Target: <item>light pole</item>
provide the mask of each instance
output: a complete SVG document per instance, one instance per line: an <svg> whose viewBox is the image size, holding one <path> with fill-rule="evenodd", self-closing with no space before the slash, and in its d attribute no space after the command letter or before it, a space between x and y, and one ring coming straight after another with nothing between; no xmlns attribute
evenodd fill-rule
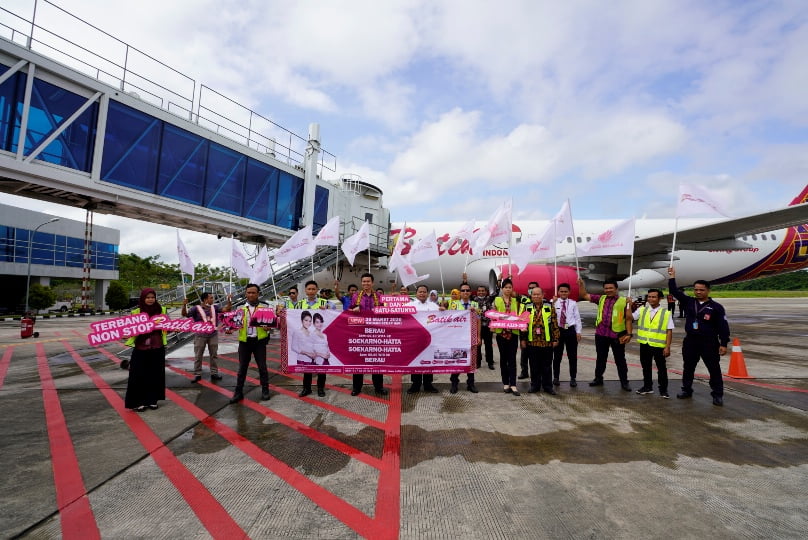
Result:
<svg viewBox="0 0 808 540"><path fill-rule="evenodd" d="M55 217L39 225L34 229L29 238L28 255L27 274L24 315L27 315L29 308L29 295L30 285L31 269L32 247L34 236L37 231L42 227L48 224L58 221L61 218Z"/></svg>

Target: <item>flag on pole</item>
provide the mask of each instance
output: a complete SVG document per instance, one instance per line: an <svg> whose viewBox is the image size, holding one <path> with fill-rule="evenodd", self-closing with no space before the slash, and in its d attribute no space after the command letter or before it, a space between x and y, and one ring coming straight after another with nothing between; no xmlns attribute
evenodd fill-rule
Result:
<svg viewBox="0 0 808 540"><path fill-rule="evenodd" d="M529 262L541 259L545 259L554 258L556 251L556 242L554 238L554 224L551 220L546 228L540 235L527 238L520 243L509 248L512 263L517 266L517 273L521 273Z"/></svg>
<svg viewBox="0 0 808 540"><path fill-rule="evenodd" d="M621 222L600 234L595 237L589 242L580 247L580 253L585 256L608 255L632 255L634 247L635 227L635 219L633 218Z"/></svg>
<svg viewBox="0 0 808 540"><path fill-rule="evenodd" d="M567 200L553 219L555 223L555 242L563 242L568 237L574 237L574 232L569 200Z"/></svg>
<svg viewBox="0 0 808 540"><path fill-rule="evenodd" d="M462 241L467 241L471 242L474 232L475 222L474 218L468 222L450 238L450 243L452 239L456 239Z"/></svg>
<svg viewBox="0 0 808 540"><path fill-rule="evenodd" d="M404 242L404 238L406 230L406 221L403 226L399 232L396 236L396 240L390 259L388 266L388 270L392 272L396 270L399 259L394 256L397 255L401 256L405 244Z"/></svg>
<svg viewBox="0 0 808 540"><path fill-rule="evenodd" d="M337 246L339 242L339 236L340 216L338 215L331 218L326 224L318 233L313 242L313 246L324 245Z"/></svg>
<svg viewBox="0 0 808 540"><path fill-rule="evenodd" d="M236 273L238 278L249 279L252 277L252 268L247 259L240 242L234 239L231 239L231 256L230 265Z"/></svg>
<svg viewBox="0 0 808 540"><path fill-rule="evenodd" d="M194 278L194 265L183 242L182 241L179 234L179 230L177 230L177 247L179 262L179 266L182 272L191 276L192 282Z"/></svg>
<svg viewBox="0 0 808 540"><path fill-rule="evenodd" d="M312 226L306 226L293 234L274 254L274 261L279 264L290 263L309 256L313 254L314 247L312 243L313 241L311 233L312 231Z"/></svg>
<svg viewBox="0 0 808 540"><path fill-rule="evenodd" d="M419 276L416 270L408 259L399 253L394 253L391 258L395 261L397 272L403 286L408 287L413 284L429 278L429 274Z"/></svg>
<svg viewBox="0 0 808 540"><path fill-rule="evenodd" d="M683 183L681 183L679 189L679 199L675 218L694 215L716 215L726 217L730 217L729 215L715 198L713 194L700 186Z"/></svg>
<svg viewBox="0 0 808 540"><path fill-rule="evenodd" d="M439 257L439 253L437 245L436 232L435 234L434 228L432 233L423 237L413 246L408 255L409 261L413 264L434 260Z"/></svg>
<svg viewBox="0 0 808 540"><path fill-rule="evenodd" d="M484 227L478 231L475 239L474 246L475 251L480 250L491 244L505 243L510 245L510 240L512 229L512 201L509 199L502 204L494 213Z"/></svg>
<svg viewBox="0 0 808 540"><path fill-rule="evenodd" d="M260 250L252 269L251 283L260 284L258 285L265 283L272 275L272 271L268 256L266 245L263 245Z"/></svg>
<svg viewBox="0 0 808 540"><path fill-rule="evenodd" d="M366 221L362 226L357 233L345 239L341 248L351 266L353 266L355 257L359 252L369 249L369 223Z"/></svg>

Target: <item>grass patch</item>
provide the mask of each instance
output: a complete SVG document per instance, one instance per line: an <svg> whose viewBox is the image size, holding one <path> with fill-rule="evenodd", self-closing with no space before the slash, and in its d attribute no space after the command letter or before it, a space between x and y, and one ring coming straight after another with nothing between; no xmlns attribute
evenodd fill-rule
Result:
<svg viewBox="0 0 808 540"><path fill-rule="evenodd" d="M748 290L743 290L721 291L712 290L709 296L716 298L795 298L808 297L808 290L770 290L766 291Z"/></svg>

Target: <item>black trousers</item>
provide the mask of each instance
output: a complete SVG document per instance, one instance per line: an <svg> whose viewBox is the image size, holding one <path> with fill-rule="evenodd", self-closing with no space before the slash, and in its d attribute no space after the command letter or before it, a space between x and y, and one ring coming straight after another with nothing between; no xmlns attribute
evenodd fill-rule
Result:
<svg viewBox="0 0 808 540"><path fill-rule="evenodd" d="M311 391L311 385L313 378L313 373L304 373L303 380L303 388ZM326 374L320 372L317 376L317 387L321 389L325 387Z"/></svg>
<svg viewBox="0 0 808 540"><path fill-rule="evenodd" d="M516 357L519 341L518 335L512 334L509 339L502 338L503 334L496 334L496 341L499 349L500 361L500 368L502 384L509 386L516 386Z"/></svg>
<svg viewBox="0 0 808 540"><path fill-rule="evenodd" d="M548 390L552 390L553 386L552 381L553 346L542 347L527 345L523 350L527 355L530 366L530 379L531 383L530 388L535 391L541 388Z"/></svg>
<svg viewBox="0 0 808 540"><path fill-rule="evenodd" d="M560 369L562 357L566 347L569 366L570 379L576 379L577 375L577 357L578 343L576 330L574 326L567 329L561 329L559 342L558 346L553 349L553 379L560 379Z"/></svg>
<svg viewBox="0 0 808 540"><path fill-rule="evenodd" d="M660 392L667 392L668 386L668 380L666 364L666 359L664 355L664 348L658 347L654 347L648 344L640 344L640 360L643 372L643 387L651 389L653 386L652 363L656 364L658 375L658 386Z"/></svg>
<svg viewBox="0 0 808 540"><path fill-rule="evenodd" d="M420 389L423 383L424 387L428 386L432 386L433 381L434 377L433 374L412 374L411 377L412 387L415 388Z"/></svg>
<svg viewBox="0 0 808 540"><path fill-rule="evenodd" d="M266 349L269 337L263 339L251 338L248 337L246 341L239 342L238 351L239 367L234 394L242 394L251 357L254 356L258 368L260 383L262 390L268 390L268 375L266 359L267 354Z"/></svg>
<svg viewBox="0 0 808 540"><path fill-rule="evenodd" d="M521 349L520 358L520 374L528 374L530 365L527 353L526 349Z"/></svg>
<svg viewBox="0 0 808 540"><path fill-rule="evenodd" d="M595 380L602 381L606 368L609 350L611 349L617 369L619 378L622 384L628 384L627 367L625 353L625 344L620 344L618 338L611 338L603 336L595 335L596 359Z"/></svg>
<svg viewBox="0 0 808 540"><path fill-rule="evenodd" d="M353 390L357 391L361 391L364 384L364 374L354 374L352 378L352 384ZM383 374L372 374L371 376L373 385L376 390L383 389ZM318 384L319 386L319 379Z"/></svg>
<svg viewBox="0 0 808 540"><path fill-rule="evenodd" d="M450 375L450 381L454 384L458 384L460 379L460 373L455 373ZM474 373L470 372L467 375L467 385L473 385L475 382L475 377Z"/></svg>
<svg viewBox="0 0 808 540"><path fill-rule="evenodd" d="M719 343L717 337L705 337L689 334L684 338L682 347L683 365L682 390L686 393L692 393L692 385L696 366L701 358L707 368L710 376L709 382L713 397L723 397L723 379L720 367Z"/></svg>
<svg viewBox="0 0 808 540"><path fill-rule="evenodd" d="M486 362L489 366L493 366L493 334L491 330L488 326L481 326L481 343L477 345L477 368L481 368L482 350L483 344L485 347L485 356Z"/></svg>

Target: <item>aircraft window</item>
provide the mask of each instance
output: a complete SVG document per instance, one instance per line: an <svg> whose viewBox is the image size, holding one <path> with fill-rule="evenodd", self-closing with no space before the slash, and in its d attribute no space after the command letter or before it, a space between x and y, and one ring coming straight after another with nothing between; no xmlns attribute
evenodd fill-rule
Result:
<svg viewBox="0 0 808 540"><path fill-rule="evenodd" d="M746 235L742 237L743 242L744 241L747 241L748 237Z"/></svg>
<svg viewBox="0 0 808 540"><path fill-rule="evenodd" d="M567 242L568 243L572 243L573 240L572 237L567 236L569 237L566 238Z"/></svg>
<svg viewBox="0 0 808 540"><path fill-rule="evenodd" d="M773 234L770 234L770 239L772 240L776 240L776 238L775 234L771 233Z"/></svg>
<svg viewBox="0 0 808 540"><path fill-rule="evenodd" d="M757 235L755 234L752 235L752 240L757 240Z"/></svg>
<svg viewBox="0 0 808 540"><path fill-rule="evenodd" d="M588 237L586 237L587 242L590 242L591 241L591 237L586 236Z"/></svg>
<svg viewBox="0 0 808 540"><path fill-rule="evenodd" d="M767 238L766 234L762 234L761 236L762 240L767 240Z"/></svg>
<svg viewBox="0 0 808 540"><path fill-rule="evenodd" d="M579 235L579 237L577 237L577 243L580 243L578 244L582 243L582 239Z"/></svg>

